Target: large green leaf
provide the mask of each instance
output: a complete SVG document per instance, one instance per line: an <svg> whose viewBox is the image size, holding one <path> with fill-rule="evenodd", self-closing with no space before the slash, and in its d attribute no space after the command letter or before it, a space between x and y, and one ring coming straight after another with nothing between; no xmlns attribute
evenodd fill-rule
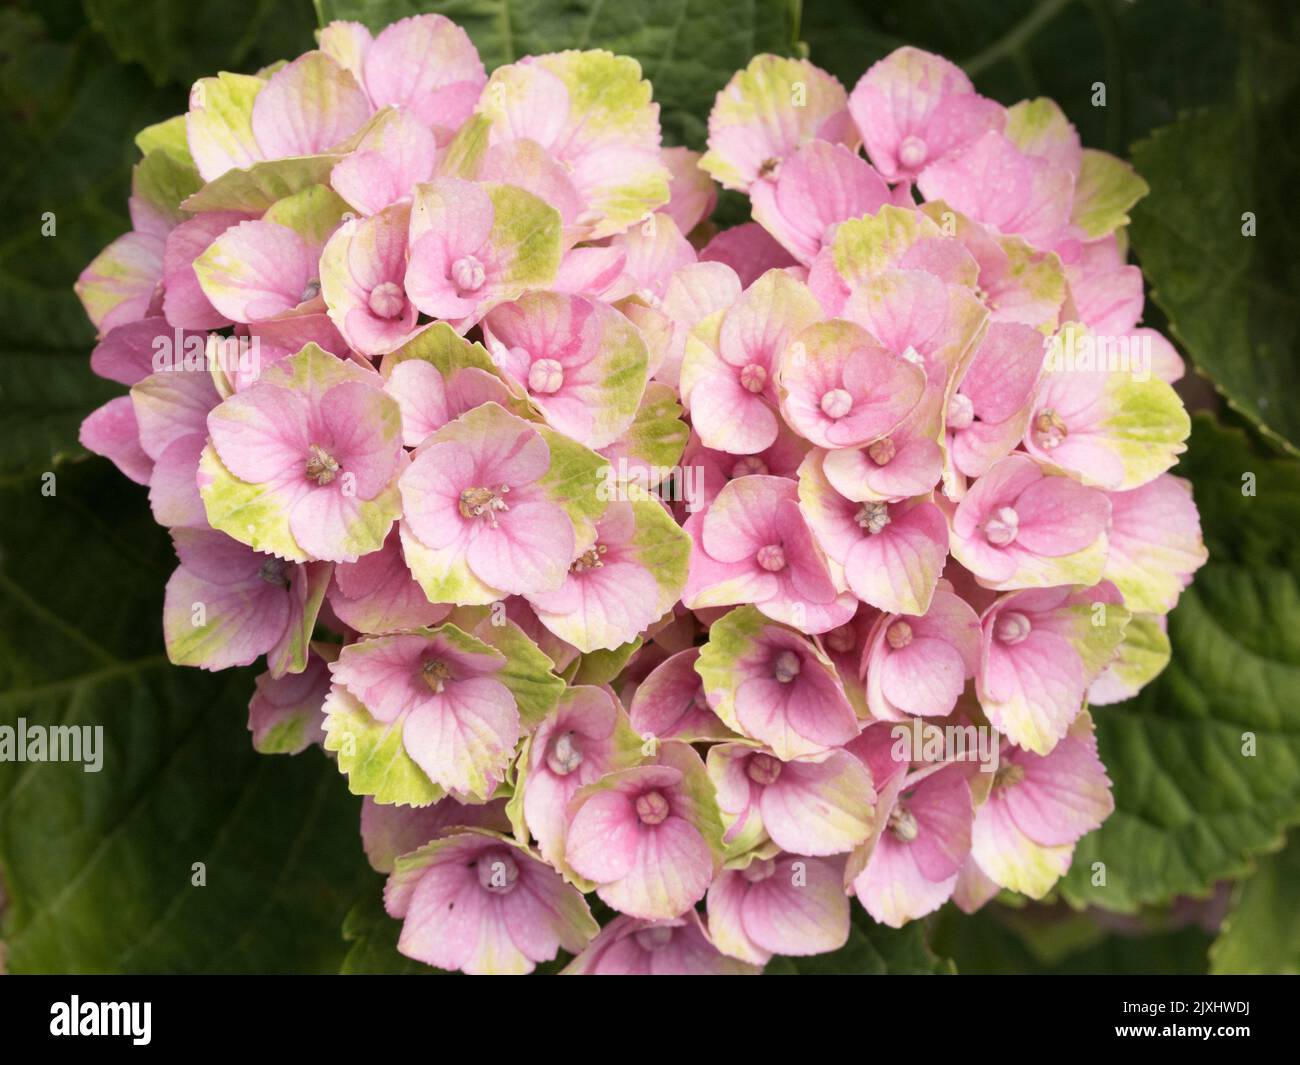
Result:
<svg viewBox="0 0 1300 1065"><path fill-rule="evenodd" d="M1113 781L1116 810L1102 828L1081 841L1061 890L1071 902L1127 912L1180 895L1204 896L1218 879L1242 877L1251 870L1253 856L1278 848L1286 827L1300 821L1300 466L1259 454L1242 431L1224 428L1204 414L1196 419L1189 451L1176 471L1192 479L1211 558L1168 619L1173 656L1169 667L1133 701L1094 709L1101 757ZM1104 862L1105 886L1094 886L1094 866Z"/></svg>
<svg viewBox="0 0 1300 1065"><path fill-rule="evenodd" d="M104 47L85 29L70 43L55 40L35 16L8 9L0 15L0 52L6 55L0 85L0 138L6 146L6 162L0 182L0 317L5 324L0 345L0 475L50 468L53 455L81 453L76 436L83 416L123 389L93 376L87 364L95 333L71 288L79 272L109 242L129 227L126 211L131 166L140 158L131 138L139 128L165 115L165 95L153 90L142 73L116 67Z"/></svg>
<svg viewBox="0 0 1300 1065"><path fill-rule="evenodd" d="M1237 886L1221 934L1210 949L1211 972L1218 974L1300 974L1300 833L1293 833L1288 846L1275 854L1261 858L1254 876Z"/></svg>
<svg viewBox="0 0 1300 1065"><path fill-rule="evenodd" d="M1206 970L1206 952L1212 936L1194 923L1178 928L1162 927L1158 920L1121 931L1105 928L1094 913L1067 915L1032 904L1029 910L1045 911L1035 918L995 903L970 916L949 905L938 916L933 939L934 948L952 959L961 975L1108 975L1203 974ZM1042 927L1031 931L1024 926L1036 918Z"/></svg>
<svg viewBox="0 0 1300 1065"><path fill-rule="evenodd" d="M1300 10L1288 5L1272 9L1275 22L1289 21L1290 27L1253 22L1243 43L1236 105L1221 105L1190 114L1133 147L1133 163L1151 185L1152 194L1133 211L1132 241L1157 304L1169 319L1171 333L1231 405L1287 451L1300 455L1300 322L1300 266L1290 222L1300 158L1294 142L1294 117L1300 105L1300 47Z"/></svg>
<svg viewBox="0 0 1300 1065"><path fill-rule="evenodd" d="M92 25L101 32L121 62L140 64L157 84L172 83L187 86L199 77L214 74L220 69L250 73L279 59L290 59L312 47L313 16L309 0L188 0L183 4L170 0L85 0L85 8Z"/></svg>
<svg viewBox="0 0 1300 1065"><path fill-rule="evenodd" d="M215 676L171 666L163 653L160 626L162 586L172 563L164 532L154 527L141 490L127 483L102 459L58 470L54 496L43 496L38 478L15 480L0 497L0 725L102 727L102 767L94 773L77 763L0 762L0 864L8 902L2 934L14 972L210 972L335 971L345 951L338 928L366 873L357 836L358 807L332 765L315 748L292 760L255 755L245 724L250 672L232 671ZM193 884L201 862L205 887Z"/></svg>
<svg viewBox="0 0 1300 1065"><path fill-rule="evenodd" d="M661 107L661 119L668 142L701 147L706 133L705 122L716 92L758 52L792 53L797 33L799 0L755 0L739 5L709 0L640 0L636 3L608 3L604 0L315 0L321 23L336 19L356 19L376 30L401 17L424 12L442 13L463 27L470 35L489 70L527 55L574 49L602 48L638 59Z"/></svg>

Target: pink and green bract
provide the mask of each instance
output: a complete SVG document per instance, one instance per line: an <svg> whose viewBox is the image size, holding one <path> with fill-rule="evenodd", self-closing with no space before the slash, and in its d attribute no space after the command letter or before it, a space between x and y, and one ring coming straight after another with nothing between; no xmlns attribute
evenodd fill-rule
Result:
<svg viewBox="0 0 1300 1065"><path fill-rule="evenodd" d="M1130 697L1168 662L1167 615L1206 557L1190 486L1172 472L1189 431L1173 345L1142 325L1142 274L1125 260L1127 212L1147 188L1127 162L1088 148L1049 99L1002 106L945 58L900 47L848 88L807 60L759 55L717 93L705 153L663 145L653 89L635 60L596 49L529 56L488 73L468 35L444 16L419 15L372 33L356 22L330 23L314 51L265 71L200 79L184 114L144 130L131 203L133 226L85 268L76 289L99 336L91 369L130 390L86 417L81 441L142 485L179 558L165 589L162 628L172 662L212 670L266 662L248 710L254 747L269 754L321 747L362 802L361 835L406 956L442 969L517 974L553 962L569 973L757 973L775 956L832 953L848 940L852 907L895 927L952 903L973 911L1002 890L1042 899L1069 867L1076 844L1114 809L1087 706ZM753 220L719 232L709 219L721 187L749 198ZM948 724L971 730L987 758L915 740Z"/></svg>

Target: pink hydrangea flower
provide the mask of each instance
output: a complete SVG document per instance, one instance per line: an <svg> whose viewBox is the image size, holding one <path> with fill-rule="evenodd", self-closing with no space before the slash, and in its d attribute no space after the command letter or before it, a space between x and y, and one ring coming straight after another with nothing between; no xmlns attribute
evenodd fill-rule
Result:
<svg viewBox="0 0 1300 1065"><path fill-rule="evenodd" d="M570 805L565 857L574 872L597 885L596 892L605 902L627 915L652 920L677 917L703 898L719 867L721 826L703 763L689 746L674 742L660 745L660 763L616 771L578 792Z"/></svg>
<svg viewBox="0 0 1300 1065"><path fill-rule="evenodd" d="M480 828L434 840L414 853L398 858L384 892L387 913L403 922L397 948L407 956L441 968L475 974L521 974L531 972L537 963L553 959L561 948L578 954L599 930L581 894L550 867L513 841Z"/></svg>
<svg viewBox="0 0 1300 1065"><path fill-rule="evenodd" d="M859 502L838 493L825 475L824 463L831 453L815 452L806 458L799 471L801 507L816 537L832 562L842 569L847 586L861 601L894 614L925 614L948 555L948 527L942 510L924 497L894 502L871 500Z"/></svg>
<svg viewBox="0 0 1300 1065"><path fill-rule="evenodd" d="M971 607L951 590L952 586L942 581L935 591L928 610L921 616L882 615L864 654L862 666L866 676L868 705L874 718L905 721L909 716L942 717L952 712L969 679L974 677L980 662L980 620Z"/></svg>
<svg viewBox="0 0 1300 1065"><path fill-rule="evenodd" d="M816 445L827 449L851 448L885 439L919 403L925 388L925 373L918 365L889 351L864 330L850 322L837 320L814 324L798 334L784 352L778 371L782 413L792 428Z"/></svg>
<svg viewBox="0 0 1300 1065"><path fill-rule="evenodd" d="M297 754L313 744L322 744L324 740L323 706L330 684L328 664L319 654L311 653L306 667L301 673L287 673L276 678L271 672L260 673L255 680L256 690L249 704L248 726L255 747L259 752Z"/></svg>
<svg viewBox="0 0 1300 1065"><path fill-rule="evenodd" d="M174 663L215 670L251 664L264 653L269 655L273 676L300 671L307 665L306 647L331 569L328 565L297 566L255 551L211 529L175 529L171 535L180 563L167 584L163 614L163 629L169 657Z"/></svg>
<svg viewBox="0 0 1300 1065"><path fill-rule="evenodd" d="M723 743L713 746L708 753L708 767L727 829L724 839L729 845L741 840L748 848L769 838L782 849L794 854L823 856L844 853L863 843L872 830L872 814L876 798L869 771L859 760L839 749L784 762L769 750L738 743Z"/></svg>
<svg viewBox="0 0 1300 1065"><path fill-rule="evenodd" d="M345 646L331 668L334 684L346 690L376 721L400 729L403 749L435 785L485 799L503 777L520 735L520 719L515 697L498 677L506 661L504 655L450 625L369 639Z"/></svg>
<svg viewBox="0 0 1300 1065"><path fill-rule="evenodd" d="M656 666L638 685L631 699L629 714L632 727L638 735L666 740L674 739L686 742L723 738L730 733L711 709L695 664L699 656L699 648L689 647L670 656Z"/></svg>
<svg viewBox="0 0 1300 1065"><path fill-rule="evenodd" d="M953 893L959 873L970 852L973 815L971 790L960 766L921 771L908 779L897 773L877 809L879 833L860 872L852 880L852 889L868 913L877 921L895 928L937 910Z"/></svg>
<svg viewBox="0 0 1300 1065"><path fill-rule="evenodd" d="M1106 531L1110 516L1110 505L1104 494L1067 477L1050 475L1025 454L1013 454L995 464L984 476L978 479L955 509L950 520L952 556L989 587L1003 589L1075 583L1094 583L1100 576L1105 559Z"/></svg>
<svg viewBox="0 0 1300 1065"><path fill-rule="evenodd" d="M911 47L902 47L870 67L853 89L848 105L869 157L888 181L914 181L925 168L956 151L989 130L1000 130L1005 120L1002 106L977 94L963 70L943 58Z"/></svg>
<svg viewBox="0 0 1300 1065"><path fill-rule="evenodd" d="M850 926L849 901L843 890L841 862L786 854L766 858L756 857L742 869L725 869L709 888L707 900L709 931L714 942L723 952L757 965L765 965L774 954L798 956L819 954L838 949L847 942Z"/></svg>
<svg viewBox="0 0 1300 1065"><path fill-rule="evenodd" d="M632 730L625 711L604 689L577 684L566 690L556 709L530 738L526 766L520 768L523 781L523 816L544 860L563 869L568 806L580 787L598 782L604 775L633 766L639 759L640 740Z"/></svg>
<svg viewBox="0 0 1300 1065"><path fill-rule="evenodd" d="M752 603L768 616L811 633L823 632L847 621L853 612L852 596L838 594L821 552L798 505L798 483L784 478L756 475L741 477L728 483L708 508L692 515L684 526L692 538L690 570L682 601L690 608Z"/></svg>
<svg viewBox="0 0 1300 1065"><path fill-rule="evenodd" d="M430 435L401 479L403 545L409 562L414 548L430 554L430 567L445 575L443 599L458 602L492 601L506 594L537 593L560 587L576 552L575 530L570 519L541 482L551 465L551 450L537 430L489 402ZM476 584L502 593L476 595Z"/></svg>
<svg viewBox="0 0 1300 1065"><path fill-rule="evenodd" d="M713 944L697 912L691 910L676 918L652 921L621 915L609 922L588 946L563 972L569 975L756 975L762 971L759 967L725 955Z"/></svg>
<svg viewBox="0 0 1300 1065"><path fill-rule="evenodd" d="M753 454L771 447L779 436L780 421L775 409L778 401L776 385L777 361L796 336L820 317L818 305L805 286L779 271L770 271L757 280L716 323L715 328L707 330L703 322L687 342L681 377L682 396L690 407L693 426L705 446L733 454Z"/></svg>
<svg viewBox="0 0 1300 1065"><path fill-rule="evenodd" d="M1001 597L982 615L982 639L978 686L980 703L991 724L1020 747L1045 755L1062 739L1081 710L1087 687L1107 666L1117 650L1129 616L1115 587L1108 582L1089 588L1062 587L1014 592Z"/></svg>
<svg viewBox="0 0 1300 1065"><path fill-rule="evenodd" d="M1114 809L1109 780L1098 756L1090 721L1084 713L1069 732L1045 757L1005 744L989 795L976 813L972 831L972 855L980 870L998 886L1041 899L1069 868L1076 843L1082 836L1099 827Z"/></svg>
<svg viewBox="0 0 1300 1065"><path fill-rule="evenodd" d="M710 705L728 726L743 735L767 745L783 760L821 753L852 740L860 730L858 719L828 658L811 641L785 626L769 622L753 608L740 608L711 626L710 639L697 663Z"/></svg>
<svg viewBox="0 0 1300 1065"><path fill-rule="evenodd" d="M381 545L396 515L391 499L402 460L399 413L396 404L383 392L378 375L341 361L311 346L298 355L276 363L257 383L224 400L207 417L212 453L222 469L201 486L210 522L236 538L288 558L352 561ZM255 521L245 519L252 497L259 501Z"/></svg>

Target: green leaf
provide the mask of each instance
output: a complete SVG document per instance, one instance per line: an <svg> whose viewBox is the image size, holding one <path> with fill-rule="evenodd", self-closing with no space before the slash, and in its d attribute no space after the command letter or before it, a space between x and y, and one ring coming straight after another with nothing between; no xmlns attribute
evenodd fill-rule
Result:
<svg viewBox="0 0 1300 1065"><path fill-rule="evenodd" d="M993 904L970 916L951 906L945 907L936 919L932 945L937 952L952 959L961 975L1121 975L1205 974L1207 966L1206 952L1212 936L1194 923L1181 928L1171 927L1167 915L1154 914L1117 933L1112 918L1107 926L1099 921L1096 912L1074 913L1066 908L1030 905L1021 910Z"/></svg>
<svg viewBox="0 0 1300 1065"><path fill-rule="evenodd" d="M1279 847L1286 827L1300 821L1300 466L1260 455L1240 430L1227 429L1205 414L1196 418L1190 448L1177 471L1193 481L1210 558L1168 619L1173 658L1162 674L1132 701L1094 709L1100 754L1113 782L1116 810L1100 830L1081 840L1061 892L1071 903L1127 912L1180 895L1205 896L1217 880L1249 874L1253 857ZM1094 886L1094 866L1104 862L1105 886Z"/></svg>
<svg viewBox="0 0 1300 1065"><path fill-rule="evenodd" d="M143 496L102 459L58 470L55 495L43 496L38 478L14 480L0 494L0 725L102 727L101 769L90 773L79 763L0 762L0 864L8 900L2 936L14 972L335 972L344 952L337 929L366 872L356 835L357 802L347 796L332 765L315 749L293 759L264 758L253 752L245 725L250 671L229 671L218 676L171 667L161 651L161 585L174 563L163 531L155 527ZM202 863L206 886L195 886L196 863Z"/></svg>
<svg viewBox="0 0 1300 1065"><path fill-rule="evenodd" d="M79 273L109 242L129 228L126 210L132 167L140 158L130 140L137 130L175 110L179 97L152 89L142 73L116 67L106 49L86 30L69 43L52 39L37 18L6 8L0 21L0 50L5 56L0 85L0 137L7 149L0 191L0 318L4 323L4 339L0 343L0 477L51 469L56 456L85 455L77 442L79 425L88 412L124 390L91 374L88 359L96 334L72 289Z"/></svg>
<svg viewBox="0 0 1300 1065"><path fill-rule="evenodd" d="M1211 972L1215 974L1300 974L1300 883L1300 833L1293 833L1286 849L1260 859L1255 874L1236 887L1220 936L1210 948Z"/></svg>
<svg viewBox="0 0 1300 1065"><path fill-rule="evenodd" d="M1294 168L1287 168L1291 119L1300 103L1300 93L1293 91L1282 101L1259 100L1241 111L1218 108L1187 116L1134 146L1133 155L1138 171L1150 182L1152 194L1133 210L1132 242L1151 288L1151 297L1169 318L1171 335L1186 349L1197 369L1214 383L1231 407L1255 423L1273 442L1300 456L1300 405L1291 400L1300 388L1300 267L1288 221L1293 197Z"/></svg>
<svg viewBox="0 0 1300 1065"><path fill-rule="evenodd" d="M181 5L171 0L85 0L86 13L123 63L139 63L156 83L187 85L197 77L222 69L254 70L279 58L296 55L313 47L311 8L305 3L287 3L282 0L189 0Z"/></svg>
<svg viewBox="0 0 1300 1065"><path fill-rule="evenodd" d="M637 59L654 87L667 142L702 147L706 135L705 122L717 91L758 52L793 55L798 37L798 0L756 0L743 6L720 4L713 0L644 0L636 4L606 3L602 0L315 0L321 25L336 19L357 19L376 31L396 19L422 12L439 12L462 26L471 37L489 71L527 56L572 49L602 48Z"/></svg>

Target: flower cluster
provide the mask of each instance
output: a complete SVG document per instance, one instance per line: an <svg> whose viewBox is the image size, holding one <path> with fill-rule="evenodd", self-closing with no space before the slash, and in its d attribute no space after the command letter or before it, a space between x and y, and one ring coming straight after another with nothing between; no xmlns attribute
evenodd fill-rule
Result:
<svg viewBox="0 0 1300 1065"><path fill-rule="evenodd" d="M1172 384L1183 368L1169 342L1141 327L1142 276L1125 261L1124 214L1145 188L1125 162L1086 148L1053 102L993 103L947 60L905 47L872 66L851 93L807 61L760 55L717 95L706 154L662 147L657 106L635 60L593 50L530 57L487 74L468 36L445 17L426 14L372 33L345 21L321 30L318 49L250 76L225 73L196 83L187 113L141 131L130 206L133 228L86 267L77 289L100 335L91 366L131 390L86 418L81 441L142 485L180 560L164 594L163 630L172 662L215 670L267 660L248 712L255 747L287 754L320 743L363 801L360 832L409 956L448 969L523 973L567 950L572 972L755 972L773 956L832 952L847 941L853 895L874 920L897 927L952 901L970 911L1003 889L1041 899L1069 866L1075 843L1113 809L1086 706L1129 697L1168 661L1164 618L1205 556L1189 485L1170 474L1190 427ZM716 183L748 195L754 221L715 232ZM588 904L590 892L618 914L600 928Z"/></svg>

